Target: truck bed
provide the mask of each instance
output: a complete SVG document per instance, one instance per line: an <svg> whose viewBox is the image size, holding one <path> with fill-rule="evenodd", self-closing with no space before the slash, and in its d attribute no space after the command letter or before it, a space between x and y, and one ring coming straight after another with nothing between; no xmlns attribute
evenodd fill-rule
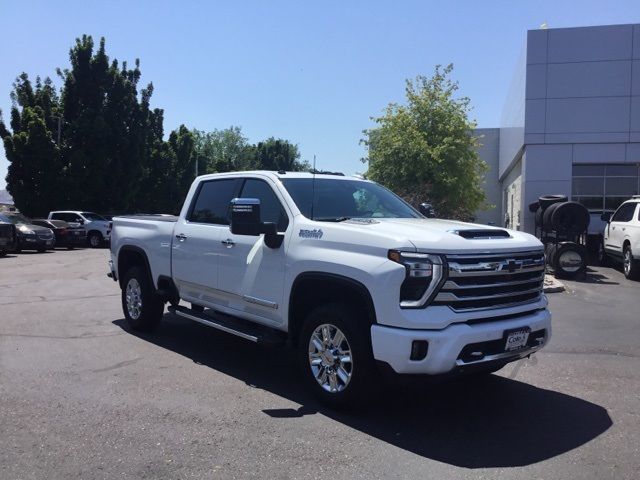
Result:
<svg viewBox="0 0 640 480"><path fill-rule="evenodd" d="M117 258L119 250L124 246L129 249L138 249L144 252L148 259L154 283L161 275L171 277L171 251L174 226L179 217L167 215L129 215L113 217L113 226L111 234L111 247L112 259Z"/></svg>

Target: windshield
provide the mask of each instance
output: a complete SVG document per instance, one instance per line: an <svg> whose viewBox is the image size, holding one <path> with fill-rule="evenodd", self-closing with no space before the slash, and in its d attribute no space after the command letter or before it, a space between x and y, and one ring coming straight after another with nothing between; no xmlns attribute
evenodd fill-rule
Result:
<svg viewBox="0 0 640 480"><path fill-rule="evenodd" d="M86 218L87 220L92 221L106 221L106 219L100 215L90 212L82 212L82 216Z"/></svg>
<svg viewBox="0 0 640 480"><path fill-rule="evenodd" d="M360 180L316 178L314 183L313 178L293 178L281 180L283 184L304 216L311 219L321 221L340 221L352 218L421 218L420 214L403 200L385 188L377 184ZM312 209L312 195L314 200Z"/></svg>
<svg viewBox="0 0 640 480"><path fill-rule="evenodd" d="M0 220L4 222L11 223L16 225L25 224L30 224L30 220L26 217L20 214L16 214L6 215L2 214L4 215L0 215Z"/></svg>

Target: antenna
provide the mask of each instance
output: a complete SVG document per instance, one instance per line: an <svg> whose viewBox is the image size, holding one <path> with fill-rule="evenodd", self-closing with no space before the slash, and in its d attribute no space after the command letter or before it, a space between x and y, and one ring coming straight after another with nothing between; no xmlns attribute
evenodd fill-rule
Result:
<svg viewBox="0 0 640 480"><path fill-rule="evenodd" d="M312 189L311 210L311 220L314 220L314 213L315 195L315 191L316 169L316 157L315 153L313 158L312 183Z"/></svg>

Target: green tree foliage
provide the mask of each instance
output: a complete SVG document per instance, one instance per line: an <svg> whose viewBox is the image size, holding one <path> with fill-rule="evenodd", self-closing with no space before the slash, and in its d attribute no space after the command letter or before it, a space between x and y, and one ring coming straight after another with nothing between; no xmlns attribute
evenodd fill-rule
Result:
<svg viewBox="0 0 640 480"><path fill-rule="evenodd" d="M300 161L300 154L297 146L283 139L277 139L271 137L255 145L254 153L254 164L260 169L277 171L281 170L290 171L298 171L309 170L309 163Z"/></svg>
<svg viewBox="0 0 640 480"><path fill-rule="evenodd" d="M107 57L104 39L95 47L92 37L86 35L78 39L69 53L70 68L56 71L63 84L58 92L49 78L32 82L26 73L20 74L13 86L9 128L0 118L0 133L9 162L7 188L19 209L30 216L41 216L54 209L80 209L108 213L146 212L153 213L178 212L199 165L198 174L253 169L298 170L309 167L299 160L298 147L285 140L272 138L251 146L239 126L208 132L188 129L183 125L170 133L168 139L164 140L164 110L150 107L154 86L150 83L139 91L140 63L136 60L133 69Z"/></svg>
<svg viewBox="0 0 640 480"><path fill-rule="evenodd" d="M236 126L232 126L226 129L207 132L196 130L192 131L195 141L195 153L198 159L199 173L227 172L241 170L248 170L254 168L251 148L246 137L243 134L240 127Z"/></svg>
<svg viewBox="0 0 640 480"><path fill-rule="evenodd" d="M476 124L469 120L470 103L468 98L457 96L458 84L450 79L452 64L444 68L436 67L433 77L418 76L414 81L408 80L406 84L406 104L389 104L382 116L373 119L377 125L375 129L365 130L363 142L367 146L369 164L368 177L383 184L397 192L414 205L426 200L434 205L439 215L467 220L484 202L482 183L486 165L479 157L476 150L479 141L471 134Z"/></svg>

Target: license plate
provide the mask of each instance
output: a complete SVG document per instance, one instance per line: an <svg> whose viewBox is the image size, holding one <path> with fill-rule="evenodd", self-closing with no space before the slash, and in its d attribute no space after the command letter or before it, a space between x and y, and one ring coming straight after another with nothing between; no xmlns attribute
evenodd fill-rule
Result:
<svg viewBox="0 0 640 480"><path fill-rule="evenodd" d="M530 328L524 328L505 332L506 339L505 342L505 351L511 351L520 349L526 347L530 331Z"/></svg>
<svg viewBox="0 0 640 480"><path fill-rule="evenodd" d="M53 243L53 241L51 240L49 240L45 243L48 245L52 245Z"/></svg>

